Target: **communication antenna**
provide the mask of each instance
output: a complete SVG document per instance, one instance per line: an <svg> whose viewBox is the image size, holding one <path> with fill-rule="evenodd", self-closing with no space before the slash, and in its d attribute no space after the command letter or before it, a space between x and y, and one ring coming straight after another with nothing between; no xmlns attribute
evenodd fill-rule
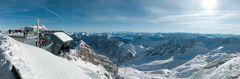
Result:
<svg viewBox="0 0 240 79"><path fill-rule="evenodd" d="M39 21L39 17L37 20L37 41L36 45L38 48L39 44L39 24L40 26Z"/></svg>

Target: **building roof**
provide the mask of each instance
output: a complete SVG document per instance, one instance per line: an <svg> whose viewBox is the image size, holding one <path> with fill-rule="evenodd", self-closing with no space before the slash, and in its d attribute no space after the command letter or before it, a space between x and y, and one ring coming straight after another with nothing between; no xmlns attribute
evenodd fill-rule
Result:
<svg viewBox="0 0 240 79"><path fill-rule="evenodd" d="M64 42L70 41L73 40L72 38L65 33L63 32L57 32L55 33L54 34L54 35Z"/></svg>
<svg viewBox="0 0 240 79"><path fill-rule="evenodd" d="M45 27L47 26L41 25L39 27L36 25L31 25L33 26L24 27L26 28L30 28L35 29L39 28L40 29L49 30Z"/></svg>

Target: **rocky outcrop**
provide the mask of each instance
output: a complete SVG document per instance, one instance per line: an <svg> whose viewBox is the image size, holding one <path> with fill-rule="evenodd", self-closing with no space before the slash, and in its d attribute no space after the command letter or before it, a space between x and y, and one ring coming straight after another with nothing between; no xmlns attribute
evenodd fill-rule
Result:
<svg viewBox="0 0 240 79"><path fill-rule="evenodd" d="M114 63L117 64L121 63L132 58L136 53L134 45L126 43L122 42L124 41L118 40L117 39L117 38L110 37L112 36L108 34L96 35L87 35L80 33L78 34L74 34L70 36L74 39L75 43L74 41L74 46L72 47L75 47L79 45L81 40L83 40L90 46L94 49L95 53L105 56Z"/></svg>
<svg viewBox="0 0 240 79"><path fill-rule="evenodd" d="M94 64L95 65L101 65L109 72L110 72L112 77L116 79L120 79L123 78L119 76L118 73L118 67L114 64L107 58L101 55L95 53L93 49L83 41L81 39L79 46L78 45L75 49L75 52L72 52L70 55L72 56L67 57L71 60L77 60L79 58L83 60L84 61L86 61Z"/></svg>

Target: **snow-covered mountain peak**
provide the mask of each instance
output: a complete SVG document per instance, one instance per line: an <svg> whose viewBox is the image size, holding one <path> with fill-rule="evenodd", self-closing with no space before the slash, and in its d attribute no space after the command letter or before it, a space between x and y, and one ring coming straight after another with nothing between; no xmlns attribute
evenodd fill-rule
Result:
<svg viewBox="0 0 240 79"><path fill-rule="evenodd" d="M114 65L109 59L102 55L100 55L96 53L95 52L91 47L82 40L81 39L79 46L77 46L74 50L73 49L71 53L66 56L66 58L70 58L70 60L74 60L78 61L78 60L87 62L91 63L95 65L102 66L102 68L106 70L105 72L101 72L97 71L98 73L98 74L102 75L100 74L104 74L103 77L109 79L113 78L114 79L120 79L118 78L122 79L121 78L118 74L118 70L117 66Z"/></svg>
<svg viewBox="0 0 240 79"><path fill-rule="evenodd" d="M86 43L82 40L80 40L80 45L86 45Z"/></svg>
<svg viewBox="0 0 240 79"><path fill-rule="evenodd" d="M74 49L79 53L93 53L94 52L89 45L88 45L82 40L81 39L79 46L78 46Z"/></svg>

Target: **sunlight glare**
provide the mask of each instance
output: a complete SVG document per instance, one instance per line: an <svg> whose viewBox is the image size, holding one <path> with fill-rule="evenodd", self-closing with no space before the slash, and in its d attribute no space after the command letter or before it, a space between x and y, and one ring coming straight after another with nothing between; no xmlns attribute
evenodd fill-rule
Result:
<svg viewBox="0 0 240 79"><path fill-rule="evenodd" d="M202 6L206 9L211 10L215 8L217 4L217 1L215 0L202 0Z"/></svg>

